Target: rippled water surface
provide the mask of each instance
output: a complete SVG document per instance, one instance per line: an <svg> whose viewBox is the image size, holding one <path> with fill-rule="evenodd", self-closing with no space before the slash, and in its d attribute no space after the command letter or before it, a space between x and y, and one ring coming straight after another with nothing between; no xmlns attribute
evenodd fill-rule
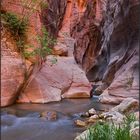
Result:
<svg viewBox="0 0 140 140"><path fill-rule="evenodd" d="M84 128L76 127L74 124L74 120L80 118L79 113L86 111L91 108L93 107L97 110L108 110L111 106L107 105L99 104L96 99L67 99L69 100L64 100L60 102L45 104L17 104L9 107L3 108L2 107L1 122L1 139L4 140L73 140L80 132L84 131ZM47 121L40 118L39 117L39 113L40 113L44 111L56 111L58 116L58 118L54 121Z"/></svg>

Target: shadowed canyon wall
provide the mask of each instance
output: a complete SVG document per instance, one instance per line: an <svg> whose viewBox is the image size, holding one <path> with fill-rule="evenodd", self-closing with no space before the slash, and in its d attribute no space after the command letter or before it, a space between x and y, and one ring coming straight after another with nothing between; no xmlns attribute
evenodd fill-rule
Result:
<svg viewBox="0 0 140 140"><path fill-rule="evenodd" d="M139 35L139 23L140 5L139 1L125 0L118 1L110 0L98 0L96 1L90 0L87 1L87 6L86 10L83 15L73 26L71 30L71 34L76 40L74 51L75 58L78 64L82 66L82 68L86 71L88 79L92 82L101 82L99 87L95 90L98 94L104 92L101 98L101 102L110 102L117 103L125 97L131 97L138 98L139 88L139 82L138 78L139 76L138 69L139 63L138 59L139 51L139 43L138 39Z"/></svg>

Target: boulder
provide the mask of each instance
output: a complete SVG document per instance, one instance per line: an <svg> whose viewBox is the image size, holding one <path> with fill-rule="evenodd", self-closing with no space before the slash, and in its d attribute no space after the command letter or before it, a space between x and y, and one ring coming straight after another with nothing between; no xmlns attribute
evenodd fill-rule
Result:
<svg viewBox="0 0 140 140"><path fill-rule="evenodd" d="M110 110L112 111L116 111L122 113L127 113L133 110L133 112L136 108L137 110L139 106L139 104L138 100L131 98L127 98L123 100L120 104Z"/></svg>
<svg viewBox="0 0 140 140"><path fill-rule="evenodd" d="M90 94L91 86L86 77L84 71L81 70L75 62L73 57L56 57L56 63L52 63L53 59L54 61L54 56L49 56L48 55L47 60L40 71L35 75L34 76L33 80L30 82L23 93L21 93L17 101L17 102L22 103L28 102L39 103L45 103L53 101L60 101L62 96L63 99L64 98L89 98L90 96Z"/></svg>
<svg viewBox="0 0 140 140"><path fill-rule="evenodd" d="M40 116L42 119L47 120L56 120L57 118L57 113L54 111L45 111L41 113Z"/></svg>
<svg viewBox="0 0 140 140"><path fill-rule="evenodd" d="M79 116L84 118L85 116L85 118L90 116L91 115L87 112L84 112L80 114L81 115Z"/></svg>
<svg viewBox="0 0 140 140"><path fill-rule="evenodd" d="M86 126L86 122L79 120L75 120L75 123L77 126L84 127Z"/></svg>
<svg viewBox="0 0 140 140"><path fill-rule="evenodd" d="M104 119L105 120L109 122L113 122L114 124L119 125L124 122L124 120L125 116L120 113L116 111L108 111L110 112L106 112L101 114L100 115L99 117Z"/></svg>
<svg viewBox="0 0 140 140"><path fill-rule="evenodd" d="M98 115L94 115L92 116L89 118L88 118L87 122L89 123L93 123L97 122L98 118L99 119Z"/></svg>
<svg viewBox="0 0 140 140"><path fill-rule="evenodd" d="M97 114L96 110L93 108L92 108L87 112L91 115L93 115Z"/></svg>

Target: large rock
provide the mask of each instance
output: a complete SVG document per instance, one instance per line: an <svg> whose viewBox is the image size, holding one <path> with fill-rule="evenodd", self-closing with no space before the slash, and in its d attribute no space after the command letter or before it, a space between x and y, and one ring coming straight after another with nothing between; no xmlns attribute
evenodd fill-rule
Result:
<svg viewBox="0 0 140 140"><path fill-rule="evenodd" d="M22 102L45 103L53 101L60 101L61 99L61 97L66 98L86 98L90 97L90 92L91 88L90 84L87 79L84 72L77 66L75 62L73 57L56 57L57 61L55 64L51 62L55 59L54 58L53 56L49 56L46 63L45 63L40 71L35 75L33 79L26 88L24 92L25 93L21 93L18 99L18 102Z"/></svg>
<svg viewBox="0 0 140 140"><path fill-rule="evenodd" d="M41 119L48 120L56 120L57 118L57 112L53 111L45 111L40 114Z"/></svg>
<svg viewBox="0 0 140 140"><path fill-rule="evenodd" d="M117 111L121 113L128 113L128 112L133 110L133 112L136 108L137 110L139 106L139 104L138 100L131 98L127 98L123 100L120 104L110 110L113 111Z"/></svg>
<svg viewBox="0 0 140 140"><path fill-rule="evenodd" d="M9 32L7 32L3 27L2 30L1 47L1 82L1 106L7 106L13 104L18 94L18 91L24 80L24 66L22 60L20 56L16 51L17 47L15 42L11 36Z"/></svg>

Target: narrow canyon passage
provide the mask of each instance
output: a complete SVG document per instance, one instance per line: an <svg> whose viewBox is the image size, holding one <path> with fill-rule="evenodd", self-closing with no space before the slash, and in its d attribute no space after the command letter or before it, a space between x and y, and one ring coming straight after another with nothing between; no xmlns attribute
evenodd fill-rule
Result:
<svg viewBox="0 0 140 140"><path fill-rule="evenodd" d="M137 0L121 0L117 1L111 0L12 0L2 0L2 7L1 11L2 15L1 40L1 107L1 136L2 140L95 140L99 139L106 140L118 140L116 137L121 135L120 140L139 140L139 100L139 28L140 2ZM96 134L94 130L98 130Z"/></svg>

